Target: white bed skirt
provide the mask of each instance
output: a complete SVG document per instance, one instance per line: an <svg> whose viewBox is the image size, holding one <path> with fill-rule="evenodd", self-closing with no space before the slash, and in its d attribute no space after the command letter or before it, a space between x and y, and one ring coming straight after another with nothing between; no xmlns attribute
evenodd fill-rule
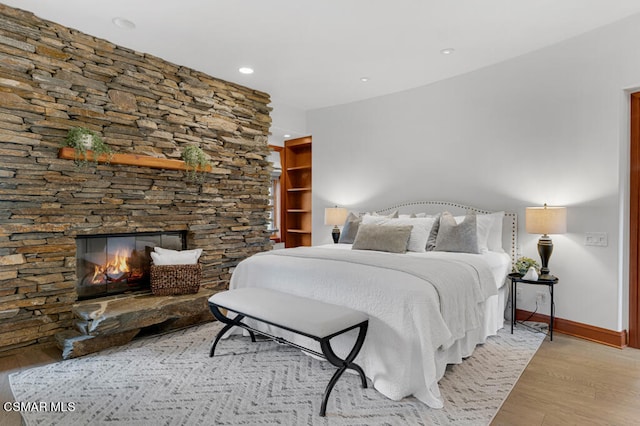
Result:
<svg viewBox="0 0 640 426"><path fill-rule="evenodd" d="M467 333L464 339L459 339L456 343L446 350L441 350L436 352L437 369L438 381L443 377L448 364L455 364L472 355L476 346L485 342L487 337L495 335L504 325L504 312L508 298L509 286L505 285L498 289L498 294L488 298L485 304L485 320L484 329L479 328Z"/></svg>

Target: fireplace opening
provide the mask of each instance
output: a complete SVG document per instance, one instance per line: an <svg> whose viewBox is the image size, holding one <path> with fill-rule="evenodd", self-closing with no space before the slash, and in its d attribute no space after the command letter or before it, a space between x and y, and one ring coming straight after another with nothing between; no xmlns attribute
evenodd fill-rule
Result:
<svg viewBox="0 0 640 426"><path fill-rule="evenodd" d="M76 288L79 300L95 298L115 294L150 289L150 269L151 259L150 254L155 247L177 250L182 250L186 248L186 239L184 231L169 232L124 234L93 235L81 236L76 237L76 263L77 281Z"/></svg>

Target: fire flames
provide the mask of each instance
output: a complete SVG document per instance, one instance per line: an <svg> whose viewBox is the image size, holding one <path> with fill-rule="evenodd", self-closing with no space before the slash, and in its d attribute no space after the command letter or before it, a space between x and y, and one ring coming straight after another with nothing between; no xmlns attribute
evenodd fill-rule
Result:
<svg viewBox="0 0 640 426"><path fill-rule="evenodd" d="M130 271L128 260L131 254L126 250L118 250L112 260L103 265L96 265L94 269L94 273L92 281L93 283L98 284L103 283L108 280L111 281L118 281L127 275Z"/></svg>

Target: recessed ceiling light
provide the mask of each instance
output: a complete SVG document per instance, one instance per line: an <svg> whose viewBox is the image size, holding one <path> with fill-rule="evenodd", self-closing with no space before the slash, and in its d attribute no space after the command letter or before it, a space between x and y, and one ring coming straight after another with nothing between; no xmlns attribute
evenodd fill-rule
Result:
<svg viewBox="0 0 640 426"><path fill-rule="evenodd" d="M451 48L445 48L440 51L441 54L445 55L449 55L455 52L455 49Z"/></svg>
<svg viewBox="0 0 640 426"><path fill-rule="evenodd" d="M251 68L247 67L240 67L238 71L243 74L251 74L255 71Z"/></svg>
<svg viewBox="0 0 640 426"><path fill-rule="evenodd" d="M367 82L371 79L368 77L361 77L360 80L362 82Z"/></svg>
<svg viewBox="0 0 640 426"><path fill-rule="evenodd" d="M292 136L289 134L284 134L283 136L284 138L288 138Z"/></svg>
<svg viewBox="0 0 640 426"><path fill-rule="evenodd" d="M112 19L113 24L120 28L125 29L133 29L137 26L133 22L127 19L120 17L116 17Z"/></svg>

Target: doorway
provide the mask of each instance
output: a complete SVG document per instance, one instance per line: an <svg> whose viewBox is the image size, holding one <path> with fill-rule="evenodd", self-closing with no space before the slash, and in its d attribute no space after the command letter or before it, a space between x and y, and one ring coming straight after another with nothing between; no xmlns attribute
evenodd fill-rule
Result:
<svg viewBox="0 0 640 426"><path fill-rule="evenodd" d="M631 93L630 102L630 215L630 227L629 268L629 347L640 348L640 253L640 92Z"/></svg>

